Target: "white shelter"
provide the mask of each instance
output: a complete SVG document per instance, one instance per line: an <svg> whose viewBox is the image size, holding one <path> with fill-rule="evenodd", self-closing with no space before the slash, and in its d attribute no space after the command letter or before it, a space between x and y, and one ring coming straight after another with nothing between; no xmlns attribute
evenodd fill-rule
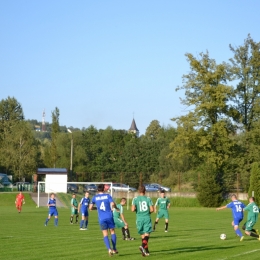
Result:
<svg viewBox="0 0 260 260"><path fill-rule="evenodd" d="M37 175L45 175L45 193L50 193L54 192L55 193L60 192L67 193L67 183L68 173L66 168L38 168L37 171Z"/></svg>

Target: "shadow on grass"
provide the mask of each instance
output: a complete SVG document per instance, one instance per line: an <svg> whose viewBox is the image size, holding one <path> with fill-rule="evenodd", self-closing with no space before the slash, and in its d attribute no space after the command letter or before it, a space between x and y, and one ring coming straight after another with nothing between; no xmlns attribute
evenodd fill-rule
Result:
<svg viewBox="0 0 260 260"><path fill-rule="evenodd" d="M175 248L161 251L162 250L153 250L153 249L149 247L149 249L151 256L154 255L175 255L183 253L190 253L207 251L214 250L223 250L230 249L238 247L239 246L216 246L212 245L214 246L199 246L179 248ZM134 254L120 254L120 256L123 256L132 255ZM139 253L136 253L136 255L140 255L140 251ZM188 257L187 259L189 259Z"/></svg>

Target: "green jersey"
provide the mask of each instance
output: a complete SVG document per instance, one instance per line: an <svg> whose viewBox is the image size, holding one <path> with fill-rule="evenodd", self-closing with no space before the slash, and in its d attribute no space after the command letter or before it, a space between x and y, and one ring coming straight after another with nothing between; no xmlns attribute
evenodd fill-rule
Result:
<svg viewBox="0 0 260 260"><path fill-rule="evenodd" d="M116 206L119 210L119 213L114 207L113 212L113 218L120 218L120 215L123 214L123 206L121 204L117 204Z"/></svg>
<svg viewBox="0 0 260 260"><path fill-rule="evenodd" d="M153 206L153 203L150 197L144 196L139 196L134 198L133 197L132 203L136 208L136 212L137 218L141 218L150 217L150 206Z"/></svg>
<svg viewBox="0 0 260 260"><path fill-rule="evenodd" d="M155 204L155 206L158 206L159 208L159 210L165 210L169 209L167 208L170 203L170 200L166 197L162 198L158 198Z"/></svg>
<svg viewBox="0 0 260 260"><path fill-rule="evenodd" d="M256 222L258 218L259 210L259 209L255 202L252 202L248 204L244 209L244 211L248 211L247 222L248 220Z"/></svg>
<svg viewBox="0 0 260 260"><path fill-rule="evenodd" d="M75 206L73 207L78 207L78 203L76 199L77 198L72 198L71 201L71 205Z"/></svg>

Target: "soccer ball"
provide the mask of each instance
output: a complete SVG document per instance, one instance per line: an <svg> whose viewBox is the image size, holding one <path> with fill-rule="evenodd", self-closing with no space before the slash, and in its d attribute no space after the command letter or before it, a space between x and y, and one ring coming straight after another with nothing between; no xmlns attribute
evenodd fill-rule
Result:
<svg viewBox="0 0 260 260"><path fill-rule="evenodd" d="M221 234L220 237L221 240L225 240L226 238L226 234Z"/></svg>

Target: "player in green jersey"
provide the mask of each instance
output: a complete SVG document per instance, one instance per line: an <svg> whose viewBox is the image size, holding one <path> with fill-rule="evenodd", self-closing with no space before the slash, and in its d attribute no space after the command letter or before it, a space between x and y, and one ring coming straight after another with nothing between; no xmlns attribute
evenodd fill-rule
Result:
<svg viewBox="0 0 260 260"><path fill-rule="evenodd" d="M146 190L144 186L140 186L138 190L140 195L134 198L133 197L132 204L132 209L131 207L132 212L136 212L136 223L138 232L141 236L142 240L142 244L139 248L142 254L142 256L149 256L148 243L149 238L150 234L152 231L152 223L150 215L154 210L153 203L150 197L145 196L145 194Z"/></svg>
<svg viewBox="0 0 260 260"><path fill-rule="evenodd" d="M76 220L75 224L79 223L78 222L78 203L76 198L76 194L74 193L72 194L71 205L71 211L70 224L74 224L73 223L74 214L76 216Z"/></svg>
<svg viewBox="0 0 260 260"><path fill-rule="evenodd" d="M156 208L158 205L158 211L156 219L154 225L153 229L155 232L156 225L158 224L159 220L160 219L164 217L165 221L165 232L168 232L168 225L169 215L168 210L170 207L170 200L165 196L165 192L166 191L162 190L160 192L160 198L158 198L155 204L154 209L155 214L156 212Z"/></svg>
<svg viewBox="0 0 260 260"><path fill-rule="evenodd" d="M117 207L113 209L113 217L116 228L122 228L123 240L134 240L134 238L130 237L130 233L129 228L124 216L123 211L123 207L126 203L126 198L122 198L120 201L120 203L115 206Z"/></svg>
<svg viewBox="0 0 260 260"><path fill-rule="evenodd" d="M258 230L253 229L253 227L256 223L258 218L259 211L259 207L256 205L254 196L249 198L249 204L242 210L244 211L248 211L247 220L247 221L242 228L245 232L246 235L254 237L260 240L260 237L258 233Z"/></svg>

